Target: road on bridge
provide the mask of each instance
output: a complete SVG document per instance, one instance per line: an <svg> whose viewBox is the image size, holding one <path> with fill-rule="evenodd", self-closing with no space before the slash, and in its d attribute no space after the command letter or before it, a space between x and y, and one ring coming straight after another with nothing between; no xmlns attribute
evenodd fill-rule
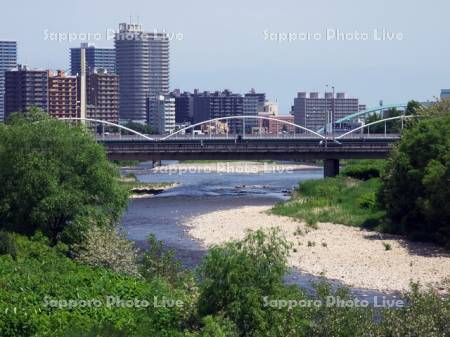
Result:
<svg viewBox="0 0 450 337"><path fill-rule="evenodd" d="M153 141L130 139L102 139L98 141L105 146L109 158L115 160L143 160L150 161L173 160L265 160L269 159L276 160L324 160L324 176L334 176L339 173L339 159L379 159L386 158L389 154L393 144L399 137L366 137L343 139L338 142L330 140L326 141L316 138L299 138L295 139L277 138L272 139L260 138L243 139L238 137L231 139L219 139L215 138L209 139L174 139L162 141Z"/></svg>

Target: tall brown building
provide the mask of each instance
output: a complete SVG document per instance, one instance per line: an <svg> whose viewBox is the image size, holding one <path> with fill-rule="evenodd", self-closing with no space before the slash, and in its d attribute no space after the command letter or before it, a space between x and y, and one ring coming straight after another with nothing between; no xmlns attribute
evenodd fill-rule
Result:
<svg viewBox="0 0 450 337"><path fill-rule="evenodd" d="M98 69L89 75L88 74L87 87L87 118L102 120L114 123L118 123L119 119L119 80L117 75L108 73L105 69Z"/></svg>
<svg viewBox="0 0 450 337"><path fill-rule="evenodd" d="M50 116L58 118L75 118L80 117L80 102L78 86L79 86L79 78L75 76L66 76L63 71L59 70L56 75L49 72L48 85L48 112Z"/></svg>
<svg viewBox="0 0 450 337"><path fill-rule="evenodd" d="M7 118L11 113L18 112L23 112L32 107L37 107L47 112L48 107L48 73L44 70L37 70L29 69L25 66L19 65L16 69L5 72L5 117Z"/></svg>

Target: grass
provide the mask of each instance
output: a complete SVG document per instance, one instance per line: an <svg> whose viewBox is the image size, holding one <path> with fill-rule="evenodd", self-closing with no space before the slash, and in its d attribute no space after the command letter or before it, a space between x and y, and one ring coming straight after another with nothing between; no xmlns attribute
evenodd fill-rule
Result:
<svg viewBox="0 0 450 337"><path fill-rule="evenodd" d="M363 227L375 228L382 225L385 216L385 212L377 208L375 196L380 184L379 178L373 178L366 181L362 181L347 177L339 176L334 178L328 178L321 180L313 180L302 182L289 201L277 204L272 210L273 214L292 217L304 221L313 228L318 222L328 222Z"/></svg>

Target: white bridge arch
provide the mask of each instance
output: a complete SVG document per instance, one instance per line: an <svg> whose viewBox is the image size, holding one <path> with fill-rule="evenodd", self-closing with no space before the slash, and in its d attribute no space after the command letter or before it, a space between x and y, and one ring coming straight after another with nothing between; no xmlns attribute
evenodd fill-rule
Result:
<svg viewBox="0 0 450 337"><path fill-rule="evenodd" d="M355 132L374 125L388 122L389 121L396 120L400 119L402 122L401 128L403 129L404 123L404 119L412 118L416 118L419 116L411 115L402 115L400 116L392 117L372 122L361 126L351 130L337 137L335 137L336 140L344 138L346 136ZM386 123L385 125L385 133L386 131Z"/></svg>
<svg viewBox="0 0 450 337"><path fill-rule="evenodd" d="M179 134L202 125L211 125L215 122L226 120L231 120L236 119L246 121L244 120L251 119L275 121L282 124L289 125L310 133L321 139L337 140L346 137L346 136L363 129L378 124L400 119L402 122L402 127L403 129L404 119L415 118L419 116L411 115L402 115L400 116L392 117L380 120L367 124L361 126L336 137L329 138L317 132L297 124L282 120L270 117L258 116L235 116L221 117L197 123L178 130L162 138L153 138L132 129L126 127L122 125L102 120L94 119L90 118L70 117L59 118L59 120L76 121L86 121L111 126L124 130L150 141L163 141L172 138Z"/></svg>
<svg viewBox="0 0 450 337"><path fill-rule="evenodd" d="M160 139L161 141L166 140L175 136L181 133L185 133L187 130L194 129L199 126L206 125L211 125L216 122L232 120L235 119L244 121L248 119L266 120L271 121L275 121L282 124L291 126L302 130L311 133L320 138L325 139L325 137L319 133L297 124L282 120L270 117L258 116L228 116L224 117L216 118L205 121L200 122L186 127L176 131ZM244 135L245 133L245 127L244 129Z"/></svg>
<svg viewBox="0 0 450 337"><path fill-rule="evenodd" d="M377 112L381 115L381 112L386 110L395 109L406 109L408 105L406 104L388 104L390 105L385 105L371 108L348 115L342 118L338 119L334 121L334 125L339 124L341 124L347 121L349 121L361 116L367 116ZM317 132L321 133L325 132L323 127L319 129L318 128ZM407 111L403 111L404 114Z"/></svg>
<svg viewBox="0 0 450 337"><path fill-rule="evenodd" d="M110 126L116 127L123 130L127 131L144 138L151 141L156 141L156 139L143 134L132 129L126 127L119 124L114 123L102 120L95 119L89 118L66 117L65 117L63 118L59 118L59 120L81 121L87 121Z"/></svg>

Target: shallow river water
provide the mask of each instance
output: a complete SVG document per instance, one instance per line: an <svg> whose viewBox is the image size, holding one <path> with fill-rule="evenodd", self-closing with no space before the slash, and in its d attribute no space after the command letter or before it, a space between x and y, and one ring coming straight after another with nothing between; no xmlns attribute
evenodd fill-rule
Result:
<svg viewBox="0 0 450 337"><path fill-rule="evenodd" d="M243 206L258 205L271 205L289 198L289 192L305 179L321 179L323 175L323 169L313 169L283 172L255 173L206 173L186 172L182 174L171 172L158 173L150 172L151 163L142 163L133 169L123 170L124 173L133 172L141 182L178 182L179 186L150 198L138 199L131 200L127 211L123 218L122 223L130 238L140 246L145 246L146 237L150 234L154 234L158 239L163 241L166 247L173 250L185 268L194 268L200 263L205 251L197 241L189 236L183 223L189 217L218 210L231 209ZM309 292L313 293L312 283L320 278L294 269L291 274L286 278L286 282L297 284ZM390 298L396 298L397 294L384 294L373 290L352 288L351 292L355 297L372 302L375 296ZM339 282L331 281L336 286L340 286Z"/></svg>

